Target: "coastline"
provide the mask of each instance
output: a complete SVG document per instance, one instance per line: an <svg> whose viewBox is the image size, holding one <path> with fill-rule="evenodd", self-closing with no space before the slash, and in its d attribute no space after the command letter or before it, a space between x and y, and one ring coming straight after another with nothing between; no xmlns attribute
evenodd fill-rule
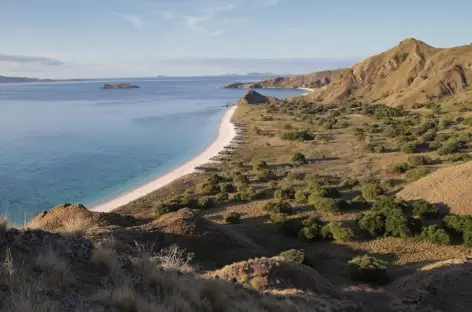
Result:
<svg viewBox="0 0 472 312"><path fill-rule="evenodd" d="M133 201L149 194L181 177L197 171L194 168L210 162L213 157L218 155L233 139L236 135L236 130L233 123L232 124L231 119L238 105L234 105L227 109L220 122L220 125L217 136L202 152L190 160L178 167L153 180L138 186L131 190L118 195L115 198L89 208L89 210L97 212L110 212Z"/></svg>
<svg viewBox="0 0 472 312"><path fill-rule="evenodd" d="M307 93L303 95L305 95L310 93L314 91L313 89L307 88L296 88L300 90L310 91Z"/></svg>

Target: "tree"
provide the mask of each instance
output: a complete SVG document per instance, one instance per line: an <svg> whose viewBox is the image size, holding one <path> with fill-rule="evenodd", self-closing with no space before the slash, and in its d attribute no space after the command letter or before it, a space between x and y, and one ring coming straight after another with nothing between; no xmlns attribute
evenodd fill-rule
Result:
<svg viewBox="0 0 472 312"><path fill-rule="evenodd" d="M378 183L367 183L362 186L362 196L368 200L373 200L378 196L383 194L383 190Z"/></svg>
<svg viewBox="0 0 472 312"><path fill-rule="evenodd" d="M387 262L374 257L367 255L354 258L348 262L350 274L352 279L356 281L376 283L383 284L388 281L387 270Z"/></svg>
<svg viewBox="0 0 472 312"><path fill-rule="evenodd" d="M306 157L302 154L298 152L296 152L292 157L292 162L302 164L306 163Z"/></svg>

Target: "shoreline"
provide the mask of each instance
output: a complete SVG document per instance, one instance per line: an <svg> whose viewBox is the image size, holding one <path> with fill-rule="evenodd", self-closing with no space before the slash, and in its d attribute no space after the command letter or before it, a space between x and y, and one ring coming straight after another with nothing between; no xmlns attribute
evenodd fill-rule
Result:
<svg viewBox="0 0 472 312"><path fill-rule="evenodd" d="M195 168L210 162L212 158L218 155L233 139L236 135L236 130L234 124L230 121L237 107L237 104L228 108L222 117L216 138L200 153L193 158L176 168L169 171L153 180L137 186L129 191L120 194L110 200L104 202L91 207L89 210L97 212L110 212L133 201L149 194L165 186L183 176L196 172Z"/></svg>
<svg viewBox="0 0 472 312"><path fill-rule="evenodd" d="M314 91L314 89L306 88L296 88L300 90L310 91L307 93L303 95L305 95L310 93Z"/></svg>

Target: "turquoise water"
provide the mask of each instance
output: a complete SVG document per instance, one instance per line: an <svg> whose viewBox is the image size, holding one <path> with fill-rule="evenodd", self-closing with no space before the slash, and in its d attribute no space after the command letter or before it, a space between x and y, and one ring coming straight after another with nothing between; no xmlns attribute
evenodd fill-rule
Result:
<svg viewBox="0 0 472 312"><path fill-rule="evenodd" d="M106 80L106 82L119 82L123 81L140 85L141 89L101 90L100 86L105 81L90 81L55 83L0 84L0 212L6 212L14 222L20 223L34 216L39 212L64 202L82 203L88 206L110 199L122 192L154 178L192 158L204 149L216 136L220 121L226 109L226 104L235 102L246 91L230 89L219 89L218 86L235 80L250 81L252 77L208 77L190 78L169 78ZM261 91L265 94L286 97L301 94L305 91L295 90L272 89Z"/></svg>

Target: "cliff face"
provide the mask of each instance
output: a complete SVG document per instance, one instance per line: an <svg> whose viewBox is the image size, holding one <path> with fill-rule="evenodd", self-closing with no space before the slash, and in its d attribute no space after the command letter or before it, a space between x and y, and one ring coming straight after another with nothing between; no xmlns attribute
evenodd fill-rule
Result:
<svg viewBox="0 0 472 312"><path fill-rule="evenodd" d="M281 77L254 83L240 83L224 86L230 88L313 88L315 91L306 96L310 99L326 103L337 103L355 98L363 102L380 103L395 106L400 105L411 106L417 103L425 103L453 96L457 96L462 99L470 99L472 95L470 84L472 77L472 45L445 49L435 48L415 39L406 39L395 47L385 52L368 58L350 68L312 73L307 75L288 77Z"/></svg>

